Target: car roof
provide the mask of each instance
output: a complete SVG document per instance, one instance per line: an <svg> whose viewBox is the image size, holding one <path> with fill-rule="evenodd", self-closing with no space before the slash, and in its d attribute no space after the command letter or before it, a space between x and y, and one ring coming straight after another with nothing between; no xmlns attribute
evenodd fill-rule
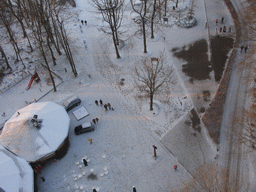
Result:
<svg viewBox="0 0 256 192"><path fill-rule="evenodd" d="M68 106L68 104L74 100L79 99L79 97L77 96L73 96L69 98L64 101L64 105L67 106Z"/></svg>
<svg viewBox="0 0 256 192"><path fill-rule="evenodd" d="M82 124L82 128L91 127L91 123L90 122L86 122Z"/></svg>

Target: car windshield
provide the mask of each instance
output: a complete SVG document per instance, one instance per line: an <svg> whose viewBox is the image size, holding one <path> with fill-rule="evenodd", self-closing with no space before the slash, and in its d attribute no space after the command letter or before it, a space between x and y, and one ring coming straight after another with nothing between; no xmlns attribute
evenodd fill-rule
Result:
<svg viewBox="0 0 256 192"><path fill-rule="evenodd" d="M74 103L76 99L77 101L78 97L76 96L74 96L64 101L64 103L63 103L65 107L68 107L72 101L73 104Z"/></svg>

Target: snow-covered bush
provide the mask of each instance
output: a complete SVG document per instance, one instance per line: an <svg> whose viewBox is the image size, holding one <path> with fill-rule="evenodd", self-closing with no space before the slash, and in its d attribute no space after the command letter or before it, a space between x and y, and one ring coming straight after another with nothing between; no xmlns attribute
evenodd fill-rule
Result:
<svg viewBox="0 0 256 192"><path fill-rule="evenodd" d="M184 16L180 16L180 18L178 20L177 25L181 27L189 28L195 26L197 24L197 20L192 16L190 15L186 15Z"/></svg>

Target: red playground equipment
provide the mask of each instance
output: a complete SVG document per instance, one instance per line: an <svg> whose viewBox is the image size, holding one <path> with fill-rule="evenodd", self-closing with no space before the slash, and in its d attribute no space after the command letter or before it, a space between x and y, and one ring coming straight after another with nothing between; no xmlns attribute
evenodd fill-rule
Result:
<svg viewBox="0 0 256 192"><path fill-rule="evenodd" d="M33 76L32 75L29 83L26 89L27 90L29 90L34 80L38 83L40 80L40 79L37 72L35 72Z"/></svg>

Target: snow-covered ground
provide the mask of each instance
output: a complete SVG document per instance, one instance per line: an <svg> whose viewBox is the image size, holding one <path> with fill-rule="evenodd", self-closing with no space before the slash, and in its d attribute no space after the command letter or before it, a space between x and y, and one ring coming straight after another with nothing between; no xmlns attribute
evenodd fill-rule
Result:
<svg viewBox="0 0 256 192"><path fill-rule="evenodd" d="M161 23L157 25L154 39L150 39L149 30L147 39L148 53L143 53L143 38L135 33L139 28L134 22L129 0L125 2L126 9L121 30L125 32L119 37L124 43L120 51L121 59L116 59L111 36L97 30L102 24L100 12L98 14L88 1L76 0L77 8L69 8L75 15L67 24L73 55L78 72L78 77L74 77L64 55L57 57L57 66L52 66L52 70L61 77L54 76L58 84L56 92L49 92L52 88L49 82L47 74L42 68L38 67L37 71L42 80L38 85L34 83L27 92L26 89L30 76L0 95L0 113L6 112L6 117L0 117L0 124L5 122L16 111L35 99L41 101L52 101L61 104L65 98L77 94L82 100L82 104L86 109L91 114L78 122L70 110L71 125L69 132L70 146L67 155L57 162L52 161L45 165L42 171L38 176L37 182L39 191L91 191L92 187L96 187L101 191L130 191L133 185L140 191L169 191L179 188L183 181L191 178L189 173L202 163L214 160L215 148L207 138L207 134L203 126L200 131L194 130L191 125L191 109L203 107L207 108L210 102L204 102L202 94L202 90L210 90L212 100L219 84L214 81L214 73L210 74L211 78L203 81L195 81L191 84L188 77L181 71L184 61L180 60L173 56L172 48L180 48L201 39L206 39L209 44L209 35L216 35L216 28L224 24L216 26L215 19L225 16L225 26L233 26L233 21L223 1L207 1L207 7L203 0L194 0L194 17L197 21L197 25L191 28L182 28L175 25L180 14L186 14L191 3L187 0L179 1L180 10L173 11L172 7L177 2L169 1L170 14L168 24ZM166 65L174 66L175 72L176 84L169 87L169 91L155 96L154 101L154 114L149 111L149 99L142 97L134 85L132 74L133 67L139 63L142 57L159 57L160 52L164 52L166 56ZM86 121L90 121L98 116L99 121L94 132L82 134L78 136L74 134L74 127ZM102 98L104 103L110 103L115 111L104 111L103 107L97 106L93 102ZM84 167L81 161L84 156L90 161L88 167ZM153 145L157 145L157 158L153 159ZM87 20L87 25L82 25L80 20ZM173 168L176 163L179 169L175 172ZM35 63L40 64L40 60L32 59ZM90 138L94 139L92 144L87 140ZM44 175L45 183L40 179ZM4 82L11 82L5 78ZM206 21L209 27L205 27Z"/></svg>

